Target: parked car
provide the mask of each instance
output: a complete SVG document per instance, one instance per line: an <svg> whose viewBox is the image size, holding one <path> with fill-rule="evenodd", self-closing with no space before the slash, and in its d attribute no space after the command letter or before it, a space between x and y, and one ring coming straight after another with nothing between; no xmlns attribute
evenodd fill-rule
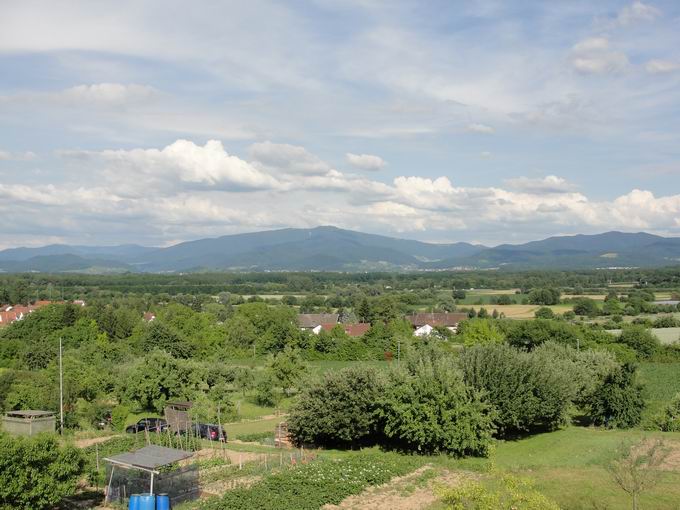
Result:
<svg viewBox="0 0 680 510"><path fill-rule="evenodd" d="M126 430L127 433L135 433L144 432L146 429L150 432L161 432L167 430L168 425L165 419L159 418L154 418L151 417L147 418L142 418L136 423L127 427Z"/></svg>
<svg viewBox="0 0 680 510"><path fill-rule="evenodd" d="M215 441L227 441L227 435L223 428L215 424L192 423L189 434L205 439ZM184 431L183 434L187 434L187 431Z"/></svg>

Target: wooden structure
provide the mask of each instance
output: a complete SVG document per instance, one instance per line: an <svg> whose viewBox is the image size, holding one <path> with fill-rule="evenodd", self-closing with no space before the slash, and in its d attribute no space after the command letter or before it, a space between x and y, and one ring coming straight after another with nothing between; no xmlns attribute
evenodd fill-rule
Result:
<svg viewBox="0 0 680 510"><path fill-rule="evenodd" d="M8 433L14 435L31 436L45 432L54 432L56 423L55 413L50 411L36 410L23 410L19 411L10 411L6 413L3 419L3 429Z"/></svg>
<svg viewBox="0 0 680 510"><path fill-rule="evenodd" d="M275 447L282 448L288 448L292 447L292 442L289 435L288 430L287 422L279 422L276 427L275 434Z"/></svg>
<svg viewBox="0 0 680 510"><path fill-rule="evenodd" d="M189 412L193 404L190 402L168 402L164 410L165 419L167 422L171 432L176 433L182 433L190 430L192 422Z"/></svg>

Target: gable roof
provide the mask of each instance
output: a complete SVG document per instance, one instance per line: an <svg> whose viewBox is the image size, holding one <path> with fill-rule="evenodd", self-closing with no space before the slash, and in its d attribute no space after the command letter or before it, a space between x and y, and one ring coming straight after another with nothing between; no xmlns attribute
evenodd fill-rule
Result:
<svg viewBox="0 0 680 510"><path fill-rule="evenodd" d="M460 321L468 319L468 315L465 313L417 313L407 316L406 319L416 328L423 326L427 324L434 327L438 326L449 327L457 326Z"/></svg>
<svg viewBox="0 0 680 510"><path fill-rule="evenodd" d="M371 327L370 323L365 323L343 324L331 323L333 324L323 324L321 325L324 330L328 331L332 330L335 326L339 326L343 328L345 332L348 336L355 337L363 336Z"/></svg>
<svg viewBox="0 0 680 510"><path fill-rule="evenodd" d="M335 324L338 322L339 314L298 314L298 323L301 328L313 328L320 325L327 324Z"/></svg>

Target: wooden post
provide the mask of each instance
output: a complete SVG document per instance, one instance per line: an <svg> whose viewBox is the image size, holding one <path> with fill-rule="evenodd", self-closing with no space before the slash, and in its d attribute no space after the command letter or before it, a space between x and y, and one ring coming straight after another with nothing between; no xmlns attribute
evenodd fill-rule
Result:
<svg viewBox="0 0 680 510"><path fill-rule="evenodd" d="M105 503L109 503L110 493L110 489L115 468L115 465L112 464L111 467L112 467L109 482L106 489L105 496Z"/></svg>
<svg viewBox="0 0 680 510"><path fill-rule="evenodd" d="M242 468L242 455L243 454L239 453L239 470L243 469Z"/></svg>

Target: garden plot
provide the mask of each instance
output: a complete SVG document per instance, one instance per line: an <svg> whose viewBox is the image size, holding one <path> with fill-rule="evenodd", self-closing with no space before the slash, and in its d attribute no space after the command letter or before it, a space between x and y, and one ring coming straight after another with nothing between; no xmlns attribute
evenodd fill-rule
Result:
<svg viewBox="0 0 680 510"><path fill-rule="evenodd" d="M358 495L350 496L337 505L325 505L322 510L411 510L428 508L438 500L436 493L437 486L451 487L468 480L478 478L478 476L470 472L439 471L430 465L426 465L406 475L394 478L384 485L370 487Z"/></svg>

